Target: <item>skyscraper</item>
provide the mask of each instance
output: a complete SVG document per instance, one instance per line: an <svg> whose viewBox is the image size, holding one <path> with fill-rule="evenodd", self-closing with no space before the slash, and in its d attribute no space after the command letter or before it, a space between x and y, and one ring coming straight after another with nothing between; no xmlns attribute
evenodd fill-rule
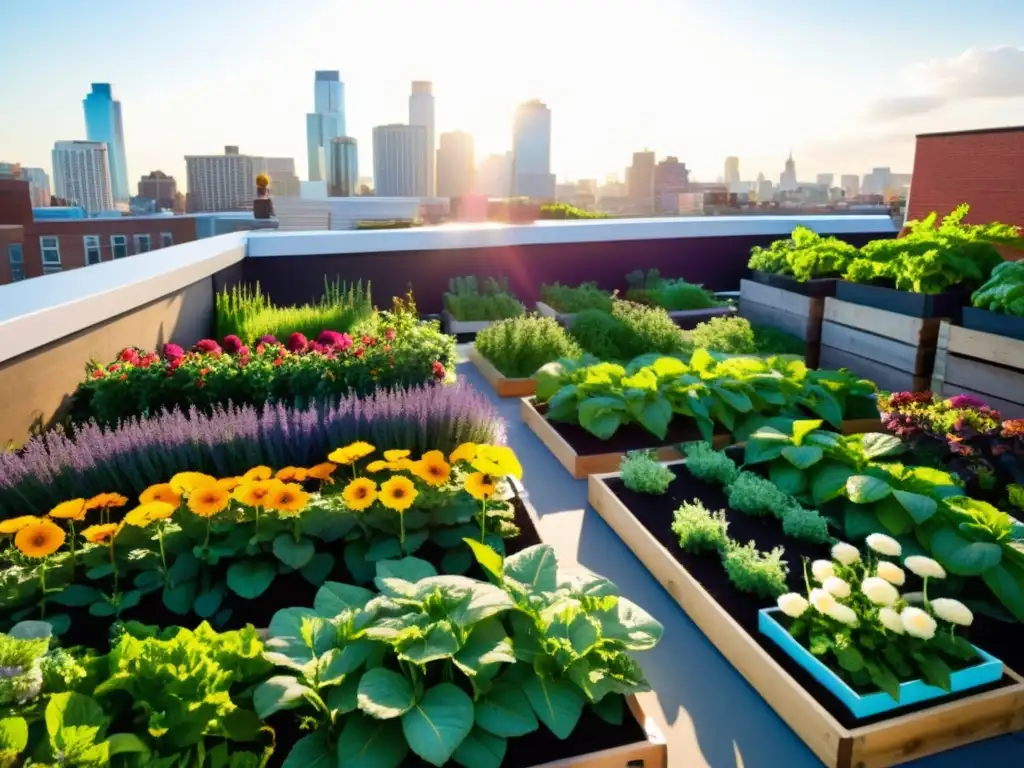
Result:
<svg viewBox="0 0 1024 768"><path fill-rule="evenodd" d="M336 137L332 141L330 146L328 184L328 196L333 197L349 197L358 195L358 147L356 139L349 137Z"/></svg>
<svg viewBox="0 0 1024 768"><path fill-rule="evenodd" d="M157 207L162 209L173 210L177 189L176 180L158 169L145 176L141 177L138 183L138 196L146 199L155 201Z"/></svg>
<svg viewBox="0 0 1024 768"><path fill-rule="evenodd" d="M306 114L308 161L308 177L310 181L326 181L328 156L331 139L346 134L344 102L344 87L338 71L315 71L314 112Z"/></svg>
<svg viewBox="0 0 1024 768"><path fill-rule="evenodd" d="M678 195L687 192L689 187L689 171L684 163L680 162L676 156L669 156L657 164L654 171L654 192L656 209L669 211L673 209L672 202L674 197L676 201L676 208L678 208Z"/></svg>
<svg viewBox="0 0 1024 768"><path fill-rule="evenodd" d="M442 197L454 198L469 194L475 185L475 153L473 136L463 131L453 131L440 134L439 148L437 152L437 194Z"/></svg>
<svg viewBox="0 0 1024 768"><path fill-rule="evenodd" d="M503 198L509 196L512 188L512 151L501 154L491 154L480 163L476 178L476 190L479 194L492 198Z"/></svg>
<svg viewBox="0 0 1024 768"><path fill-rule="evenodd" d="M435 159L434 98L432 94L432 83L428 81L413 81L411 93L409 99L409 125L424 126L426 147L424 155L426 166L424 171L427 182L426 196L434 196L436 187Z"/></svg>
<svg viewBox="0 0 1024 768"><path fill-rule="evenodd" d="M818 173L816 179L816 183L824 186L828 188L832 188L834 181L834 174L830 173Z"/></svg>
<svg viewBox="0 0 1024 768"><path fill-rule="evenodd" d="M841 177L840 183L846 197L849 198L855 197L860 194L860 180L858 175L854 174L843 174Z"/></svg>
<svg viewBox="0 0 1024 768"><path fill-rule="evenodd" d="M110 176L109 149L106 142L92 141L57 141L54 146L52 158L55 192L56 196L81 206L86 212L92 214L114 209L114 201Z"/></svg>
<svg viewBox="0 0 1024 768"><path fill-rule="evenodd" d="M273 197L300 197L300 183L295 170L295 162L293 158L276 157L276 158L269 157L264 158L266 173L270 178L271 183L270 192Z"/></svg>
<svg viewBox="0 0 1024 768"><path fill-rule="evenodd" d="M83 100L86 128L86 137L90 142L104 142L108 146L107 158L111 188L114 201L127 204L130 196L120 102L114 99L111 85L107 83L92 83L92 90Z"/></svg>
<svg viewBox="0 0 1024 768"><path fill-rule="evenodd" d="M420 125L391 124L373 128L373 153L375 194L379 197L423 197L427 195L427 165L423 157L427 147L426 128Z"/></svg>
<svg viewBox="0 0 1024 768"><path fill-rule="evenodd" d="M513 135L513 173L514 195L543 200L553 200L555 195L555 178L550 169L551 161L551 113L548 107L538 98L519 105L515 113Z"/></svg>
<svg viewBox="0 0 1024 768"><path fill-rule="evenodd" d="M729 156L725 158L724 169L724 183L729 185L738 183L740 181L739 162L739 158L735 156Z"/></svg>
<svg viewBox="0 0 1024 768"><path fill-rule="evenodd" d="M795 168L795 162L792 157L792 151L786 161L784 170L780 176L780 190L783 192L793 191L797 189L798 183Z"/></svg>
<svg viewBox="0 0 1024 768"><path fill-rule="evenodd" d="M626 171L628 195L632 204L643 212L652 212L654 208L655 182L655 152L646 150L633 153L632 165Z"/></svg>
<svg viewBox="0 0 1024 768"><path fill-rule="evenodd" d="M251 209L256 194L255 179L257 174L266 172L265 158L240 154L237 146L226 146L224 155L200 156L185 156L190 210L194 212L226 211Z"/></svg>

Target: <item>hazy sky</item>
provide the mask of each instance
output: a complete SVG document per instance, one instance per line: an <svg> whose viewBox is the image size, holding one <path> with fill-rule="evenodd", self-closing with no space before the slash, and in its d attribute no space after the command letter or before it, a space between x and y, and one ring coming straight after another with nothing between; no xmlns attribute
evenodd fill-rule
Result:
<svg viewBox="0 0 1024 768"><path fill-rule="evenodd" d="M407 121L410 81L432 79L436 98L436 132L463 128L475 136L479 156L509 149L513 109L520 101L539 96L553 110L552 168L561 180L622 174L633 152L647 148L685 160L701 181L720 177L725 155L739 155L742 178L754 178L760 170L776 181L790 147L802 181L819 172L862 173L879 164L910 172L915 132L1024 124L1024 0L896 0L516 0L180 0L155 4L134 0L0 0L0 106L0 159L50 169L53 141L86 137L81 102L93 82L111 82L122 103L130 185L155 168L173 174L184 188L184 155L218 153L229 143L251 154L294 157L300 178L306 178L305 113L312 109L314 69L338 69L345 83L348 132L359 140L362 176L372 169L372 126Z"/></svg>

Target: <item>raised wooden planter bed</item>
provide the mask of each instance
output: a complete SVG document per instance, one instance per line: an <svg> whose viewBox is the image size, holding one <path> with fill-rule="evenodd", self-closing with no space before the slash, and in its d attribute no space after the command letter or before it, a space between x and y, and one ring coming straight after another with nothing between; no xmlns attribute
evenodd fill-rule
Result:
<svg viewBox="0 0 1024 768"><path fill-rule="evenodd" d="M960 394L975 395L1000 412L1004 418L1024 418L1024 340L1002 336L956 326L944 320L939 329L933 377L931 383L932 391L944 397Z"/></svg>
<svg viewBox="0 0 1024 768"><path fill-rule="evenodd" d="M539 409L532 398L524 398L520 401L522 419L575 479L583 479L593 474L617 471L621 459L628 451L645 449L654 450L659 460L665 461L682 458L677 447L680 443L702 439L694 423L681 418L673 420L666 438L663 442L635 424L622 427L610 441L602 441L578 425L549 422L543 414L543 405ZM729 434L715 435L715 448L725 447L732 441Z"/></svg>
<svg viewBox="0 0 1024 768"><path fill-rule="evenodd" d="M740 598L748 602L740 610L719 582L708 588L702 580L711 581L699 558L712 558L707 567L725 573L712 555L685 556L670 529L671 516L666 509L680 500L674 497L635 515L619 494L629 494L616 474L589 476L587 499L722 654L826 766L834 768L880 768L904 763L980 740L1024 729L1024 679L1007 668L1000 682L975 691L905 708L898 714L857 720L835 697L757 629L757 598ZM669 492L685 498L701 497L708 509L725 508L721 489L710 486L696 491L699 481L685 473L687 481ZM817 546L827 553L827 545L810 545L786 539L791 579L802 581L798 556L815 555ZM747 541L749 526L773 525L782 534L778 522L726 512L740 540ZM766 541L758 540L758 548L766 548ZM680 469L684 462L672 462Z"/></svg>
<svg viewBox="0 0 1024 768"><path fill-rule="evenodd" d="M963 307L970 304L971 291L961 289L955 289L939 294L919 294L878 285L855 283L839 279L836 285L835 298L859 305L920 318L951 318L958 321Z"/></svg>
<svg viewBox="0 0 1024 768"><path fill-rule="evenodd" d="M821 296L810 296L749 280L741 280L739 315L751 321L773 327L800 338L806 345L806 362L811 367L819 367L819 347L822 329L822 317L825 298Z"/></svg>
<svg viewBox="0 0 1024 768"><path fill-rule="evenodd" d="M819 367L833 369L846 368L860 376L874 381L880 389L888 391L921 391L927 389L930 383L940 320L936 318L921 318L852 303L835 298L826 298L824 302Z"/></svg>
<svg viewBox="0 0 1024 768"><path fill-rule="evenodd" d="M468 359L473 363L484 378L500 397L526 397L534 394L536 390L536 381L531 378L507 378L486 358L472 346L468 353Z"/></svg>
<svg viewBox="0 0 1024 768"><path fill-rule="evenodd" d="M577 313L561 313L549 305L541 301L537 301L536 306L537 311L541 316L556 318L566 329L571 328L576 317Z"/></svg>
<svg viewBox="0 0 1024 768"><path fill-rule="evenodd" d="M721 307L713 307L702 309L667 311L668 315L681 330L692 330L699 324L707 321L715 317L727 317L735 315L737 311L736 306L725 306Z"/></svg>
<svg viewBox="0 0 1024 768"><path fill-rule="evenodd" d="M458 321L448 310L443 310L442 315L442 328L444 332L452 335L475 334L483 330L498 321L494 320L468 321Z"/></svg>
<svg viewBox="0 0 1024 768"><path fill-rule="evenodd" d="M965 328L1024 341L1024 317L1008 315L973 307L964 307L962 311L962 320L961 325Z"/></svg>

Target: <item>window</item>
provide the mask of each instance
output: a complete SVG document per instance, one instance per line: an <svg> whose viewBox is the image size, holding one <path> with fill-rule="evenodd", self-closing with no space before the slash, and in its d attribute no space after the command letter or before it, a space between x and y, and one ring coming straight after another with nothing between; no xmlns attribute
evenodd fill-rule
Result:
<svg viewBox="0 0 1024 768"><path fill-rule="evenodd" d="M113 259L119 259L124 258L128 255L127 250L127 241L125 235L111 235L110 240L111 253Z"/></svg>
<svg viewBox="0 0 1024 768"><path fill-rule="evenodd" d="M50 274L61 271L62 267L61 262L59 246L59 237L53 236L41 236L40 243L42 260L43 274Z"/></svg>
<svg viewBox="0 0 1024 768"><path fill-rule="evenodd" d="M101 250L100 239L98 235L88 235L83 237L85 256L85 261L86 265L91 265L100 263L101 259Z"/></svg>
<svg viewBox="0 0 1024 768"><path fill-rule="evenodd" d="M23 246L19 243L10 243L8 247L9 262L12 282L20 281L25 279L23 253Z"/></svg>
<svg viewBox="0 0 1024 768"><path fill-rule="evenodd" d="M135 253L138 254L147 252L151 250L151 240L149 234L136 234L134 237L134 243Z"/></svg>
<svg viewBox="0 0 1024 768"><path fill-rule="evenodd" d="M174 245L173 234L169 232L164 232L160 234L161 242L161 247L170 247Z"/></svg>

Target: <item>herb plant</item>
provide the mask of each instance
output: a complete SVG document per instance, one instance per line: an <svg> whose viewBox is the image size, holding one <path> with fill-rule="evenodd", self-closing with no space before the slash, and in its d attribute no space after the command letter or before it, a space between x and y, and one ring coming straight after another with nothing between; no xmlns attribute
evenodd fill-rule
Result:
<svg viewBox="0 0 1024 768"><path fill-rule="evenodd" d="M547 363L563 358L576 358L582 356L582 350L561 324L554 318L530 315L497 322L479 332L475 340L475 348L505 376L511 378L528 378L533 376L539 368Z"/></svg>
<svg viewBox="0 0 1024 768"><path fill-rule="evenodd" d="M684 502L674 513L671 529L679 538L679 544L684 551L696 554L703 552L717 552L726 550L729 540L727 533L728 525L723 511L712 513L708 511L700 500L696 499L691 502Z"/></svg>
<svg viewBox="0 0 1024 768"><path fill-rule="evenodd" d="M628 288L626 298L631 301L647 305L657 306L670 311L680 311L706 309L714 307L726 306L727 302L718 301L712 293L697 284L693 284L681 279L663 279L657 269L645 271L637 269L627 275Z"/></svg>
<svg viewBox="0 0 1024 768"><path fill-rule="evenodd" d="M802 283L814 279L840 277L858 253L855 247L835 237L823 237L805 227L796 227L789 239L774 241L767 249L756 245L752 250L748 265L750 269L775 274L790 276Z"/></svg>
<svg viewBox="0 0 1024 768"><path fill-rule="evenodd" d="M595 310L586 310L577 314L571 329L572 336L586 352L604 361L624 361L646 353L676 354L686 352L689 348L681 332L663 308L649 307L632 302L616 300L613 305L611 314Z"/></svg>
<svg viewBox="0 0 1024 768"><path fill-rule="evenodd" d="M708 443L701 441L693 441L682 446L686 457L686 467L689 473L700 480L724 486L728 486L735 482L739 475L740 471L735 462L723 452L717 451Z"/></svg>
<svg viewBox="0 0 1024 768"><path fill-rule="evenodd" d="M1024 261L1007 261L993 268L990 278L972 295L971 300L973 306L987 311L1019 317L1024 317Z"/></svg>
<svg viewBox="0 0 1024 768"><path fill-rule="evenodd" d="M765 598L775 598L785 592L788 567L783 559L784 551L782 547L776 547L769 552L760 552L752 540L745 545L733 543L722 554L722 562L730 580L739 591L756 595Z"/></svg>
<svg viewBox="0 0 1024 768"><path fill-rule="evenodd" d="M783 354L804 355L806 348L804 342L797 337L772 327L761 324L753 324L744 317L730 316L732 317L715 317L699 324L692 330L683 334L695 348L702 348L721 353L751 355L778 355Z"/></svg>
<svg viewBox="0 0 1024 768"><path fill-rule="evenodd" d="M540 291L542 301L560 313L567 314L577 313L586 309L598 309L605 312L610 312L612 307L612 295L608 292L598 288L596 283L584 283L576 287L564 286L556 282L552 284L542 284Z"/></svg>
<svg viewBox="0 0 1024 768"><path fill-rule="evenodd" d="M458 321L474 321L497 320L521 316L524 311L523 305L509 291L507 278L488 277L480 283L475 276L450 278L449 291L444 294L444 308Z"/></svg>
<svg viewBox="0 0 1024 768"><path fill-rule="evenodd" d="M646 451L630 451L621 459L619 469L622 481L627 488L638 493L661 495L665 493L675 476L671 469L658 462L656 458Z"/></svg>

